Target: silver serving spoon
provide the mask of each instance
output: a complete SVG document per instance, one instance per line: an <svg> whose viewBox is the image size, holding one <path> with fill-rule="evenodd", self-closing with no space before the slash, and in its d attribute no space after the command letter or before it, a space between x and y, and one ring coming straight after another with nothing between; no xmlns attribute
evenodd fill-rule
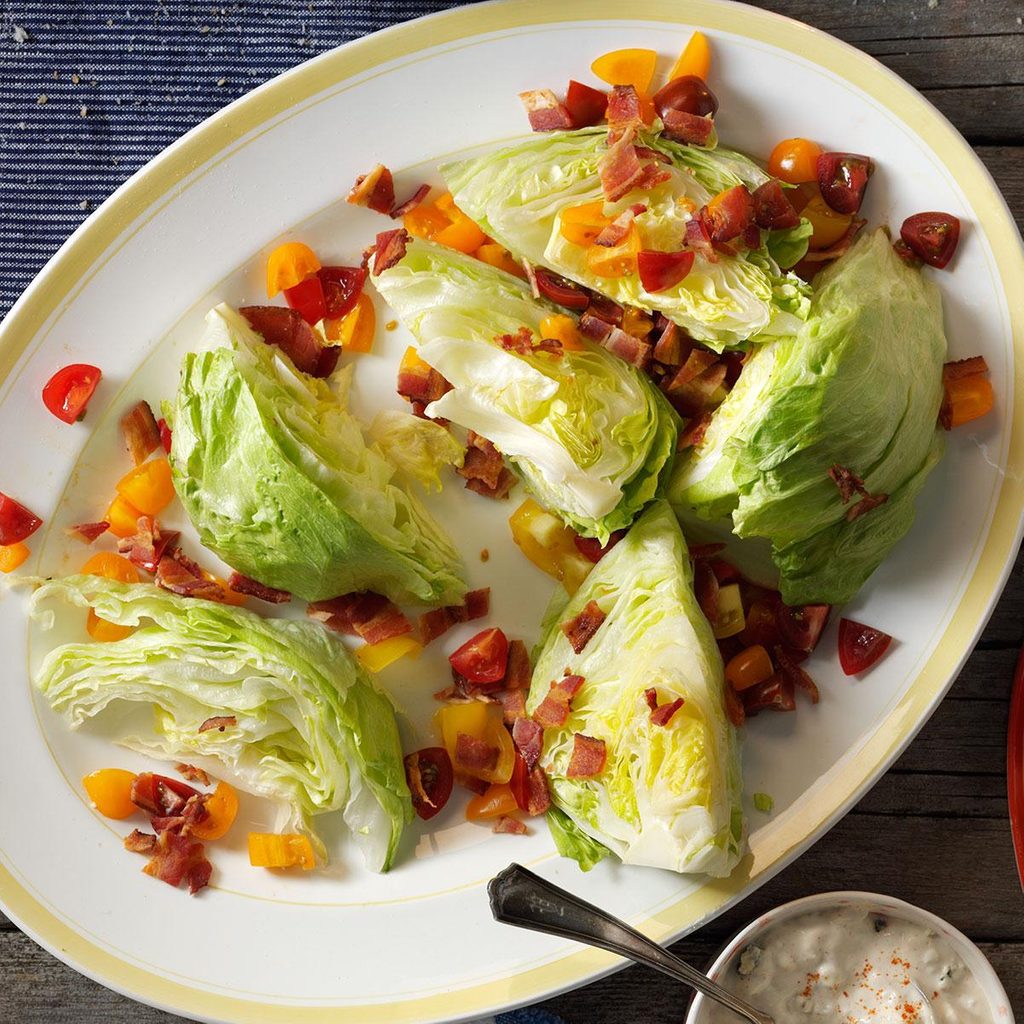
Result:
<svg viewBox="0 0 1024 1024"><path fill-rule="evenodd" d="M511 864L488 883L492 915L499 922L571 939L603 949L656 969L690 986L753 1024L776 1024L772 1017L741 1000L712 981L708 977L623 922L516 864Z"/></svg>

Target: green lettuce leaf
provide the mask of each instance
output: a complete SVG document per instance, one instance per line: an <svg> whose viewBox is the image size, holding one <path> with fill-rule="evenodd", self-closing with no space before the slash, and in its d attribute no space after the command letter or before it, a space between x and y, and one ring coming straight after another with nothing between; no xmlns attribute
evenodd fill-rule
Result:
<svg viewBox="0 0 1024 1024"><path fill-rule="evenodd" d="M546 814L547 823L556 848L561 856L576 860L582 870L586 872L612 853L609 849L582 831L570 817L553 805Z"/></svg>
<svg viewBox="0 0 1024 1024"><path fill-rule="evenodd" d="M897 257L884 230L862 236L849 253L819 275L809 318L798 335L757 350L732 392L720 406L700 447L678 465L669 490L672 504L708 519L731 515L736 536L770 539L786 603L843 603L851 598L913 522L915 497L942 452L943 438L935 423L942 394L942 367L946 354L940 294L932 281ZM827 473L838 464L861 476L870 494L889 494L888 502L849 522L838 490Z"/></svg>
<svg viewBox="0 0 1024 1024"><path fill-rule="evenodd" d="M128 585L93 576L74 576L43 583L32 597L33 616L50 625L69 607L91 608L106 621L139 628L124 640L107 643L66 643L49 652L33 676L43 698L75 728L110 708L133 704L152 710L151 726L119 740L128 747L167 760L212 759L222 764L241 788L276 801L286 811L281 831L303 830L323 849L312 826L317 815L340 810L370 869L384 871L390 868L402 830L413 815L393 708L341 641L316 623L265 618L245 610L203 600L183 598L149 585ZM200 732L203 722L214 716L235 716L238 725Z"/></svg>
<svg viewBox="0 0 1024 1024"><path fill-rule="evenodd" d="M532 713L567 668L585 678L563 727L546 730L541 763L549 777L554 805L568 816L581 832L607 847L626 863L727 876L742 854L744 839L738 736L725 715L723 665L713 633L694 596L692 571L682 533L667 503L656 502L642 515L623 539L595 567L543 639L527 704ZM576 732L605 741L607 754L606 770L594 778L571 778L566 775ZM580 655L575 654L560 626L576 615L593 600L607 616ZM660 704L682 697L685 702L665 727L652 724L645 691L655 687Z"/></svg>
<svg viewBox="0 0 1024 1024"><path fill-rule="evenodd" d="M224 305L209 312L202 350L185 356L173 414L172 465L175 487L203 543L235 569L263 583L314 601L362 590L381 592L397 602L458 603L465 590L460 559L449 537L417 499L394 481L395 467L376 447L368 445L360 425L326 383L298 372L280 349L264 344L239 315Z"/></svg>
<svg viewBox="0 0 1024 1024"><path fill-rule="evenodd" d="M792 228L775 230L768 232L766 246L768 253L778 267L785 269L795 266L807 254L810 238L813 233L813 227L808 219L802 217L799 224Z"/></svg>
<svg viewBox="0 0 1024 1024"><path fill-rule="evenodd" d="M370 425L369 435L391 462L421 484L425 490L442 490L441 469L447 466L462 467L465 451L448 429L438 423L400 410L381 410Z"/></svg>
<svg viewBox="0 0 1024 1024"><path fill-rule="evenodd" d="M428 407L428 415L449 419L490 439L511 463L538 501L580 532L605 541L612 531L626 527L646 504L661 494L674 454L679 419L659 391L640 371L598 346L585 341L583 351L566 353L560 358L507 351L494 339L527 328L539 341L542 320L556 311L552 306L534 299L524 281L471 257L421 240L412 240L401 262L372 278L379 291L420 343L419 354L451 383L454 388Z"/></svg>
<svg viewBox="0 0 1024 1024"><path fill-rule="evenodd" d="M689 275L672 288L653 294L644 290L636 273L616 278L596 276L588 267L585 247L570 242L560 233L560 214L568 208L604 199L598 165L606 148L607 129L599 127L576 131L543 133L523 142L476 158L449 163L440 169L459 207L489 235L516 254L603 293L620 303L661 312L681 326L694 338L718 349L751 339L763 341L798 329L799 316L775 302L776 279L787 278L772 262L773 272L766 272L766 264L722 254L712 263L699 254ZM703 150L681 146L652 135L640 140L666 153L674 163L666 165L670 180L645 193L634 192L604 210L613 215L641 198L648 208L636 218L645 248L670 251L679 249L693 210L706 204L719 190L741 182L755 185L768 177L751 160L726 150ZM789 286L800 288L794 277Z"/></svg>

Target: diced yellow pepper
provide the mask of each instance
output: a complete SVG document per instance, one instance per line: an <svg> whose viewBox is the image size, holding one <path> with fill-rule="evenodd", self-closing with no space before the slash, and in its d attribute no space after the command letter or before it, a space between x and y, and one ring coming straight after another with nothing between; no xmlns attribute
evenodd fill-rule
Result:
<svg viewBox="0 0 1024 1024"><path fill-rule="evenodd" d="M563 314L556 314L543 318L540 325L541 338L558 340L565 351L581 351L585 350L575 323L571 316Z"/></svg>
<svg viewBox="0 0 1024 1024"><path fill-rule="evenodd" d="M718 592L718 613L717 622L714 628L714 634L717 639L724 639L740 633L745 627L745 618L739 585L734 583L721 587Z"/></svg>
<svg viewBox="0 0 1024 1024"><path fill-rule="evenodd" d="M364 645L356 650L356 657L370 672L379 672L402 657L407 656L416 659L423 649L420 643L407 634L387 639L374 644Z"/></svg>
<svg viewBox="0 0 1024 1024"><path fill-rule="evenodd" d="M482 769L466 773L492 783L507 783L511 777L515 764L515 748L511 735L503 722L503 716L499 705L480 701L446 704L437 712L436 721L442 734L443 742L457 771L466 771L458 765L457 750L458 735L462 733L497 748L499 752L494 768Z"/></svg>
<svg viewBox="0 0 1024 1024"><path fill-rule="evenodd" d="M577 590L594 565L580 553L575 544L575 534L558 519L543 509L532 499L528 499L508 518L513 539L530 561L543 571L561 582L570 595Z"/></svg>
<svg viewBox="0 0 1024 1024"><path fill-rule="evenodd" d="M270 868L284 868L300 866L305 870L310 870L316 867L315 857L311 842L307 836L299 834L267 834L249 832L248 837L248 847L251 866Z"/></svg>

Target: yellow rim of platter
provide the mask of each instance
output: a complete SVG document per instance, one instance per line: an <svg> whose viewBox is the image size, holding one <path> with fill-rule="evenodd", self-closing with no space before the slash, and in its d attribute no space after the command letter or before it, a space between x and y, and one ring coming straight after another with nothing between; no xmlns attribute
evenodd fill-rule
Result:
<svg viewBox="0 0 1024 1024"><path fill-rule="evenodd" d="M1007 297L1013 341L1012 394L1024 393L1024 370L1016 352L1024 343L1024 250L1006 205L984 167L951 125L919 94L870 57L833 38L790 19L721 0L637 0L625 5L619 0L520 0L473 6L439 14L350 43L272 81L206 121L130 180L75 233L7 316L0 334L0 385L50 317L58 316L103 263L121 234L172 201L177 185L261 126L320 93L385 64L435 46L486 33L576 20L678 23L732 33L815 62L872 97L876 104L912 127L936 154L971 204L994 255L996 273ZM904 696L860 750L816 787L813 813L752 852L731 878L709 883L638 926L659 941L694 926L736 899L752 877L764 882L852 804L880 766L889 763L910 739L963 662L1008 572L1019 541L1024 490L1014 474L1002 478L990 527L961 599L935 649ZM303 1006L237 998L171 980L120 959L67 925L0 865L0 904L29 934L76 969L127 995L183 1015L217 1021L295 1024L354 1021L364 1024L469 1017L499 1006L536 1000L612 968L617 959L590 949L487 983L392 1004ZM1024 423L1008 408L1002 413L1011 418L1008 463L1019 465L1024 437Z"/></svg>

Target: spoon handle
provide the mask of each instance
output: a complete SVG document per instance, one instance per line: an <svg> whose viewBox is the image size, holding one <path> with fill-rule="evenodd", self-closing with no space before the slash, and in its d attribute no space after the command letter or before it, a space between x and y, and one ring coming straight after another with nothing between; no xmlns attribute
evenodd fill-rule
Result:
<svg viewBox="0 0 1024 1024"><path fill-rule="evenodd" d="M753 1024L774 1024L773 1018L757 1010L713 982L708 977L623 922L516 864L511 864L487 884L492 913L499 922L571 939L609 951L654 968L692 987L735 1012Z"/></svg>

